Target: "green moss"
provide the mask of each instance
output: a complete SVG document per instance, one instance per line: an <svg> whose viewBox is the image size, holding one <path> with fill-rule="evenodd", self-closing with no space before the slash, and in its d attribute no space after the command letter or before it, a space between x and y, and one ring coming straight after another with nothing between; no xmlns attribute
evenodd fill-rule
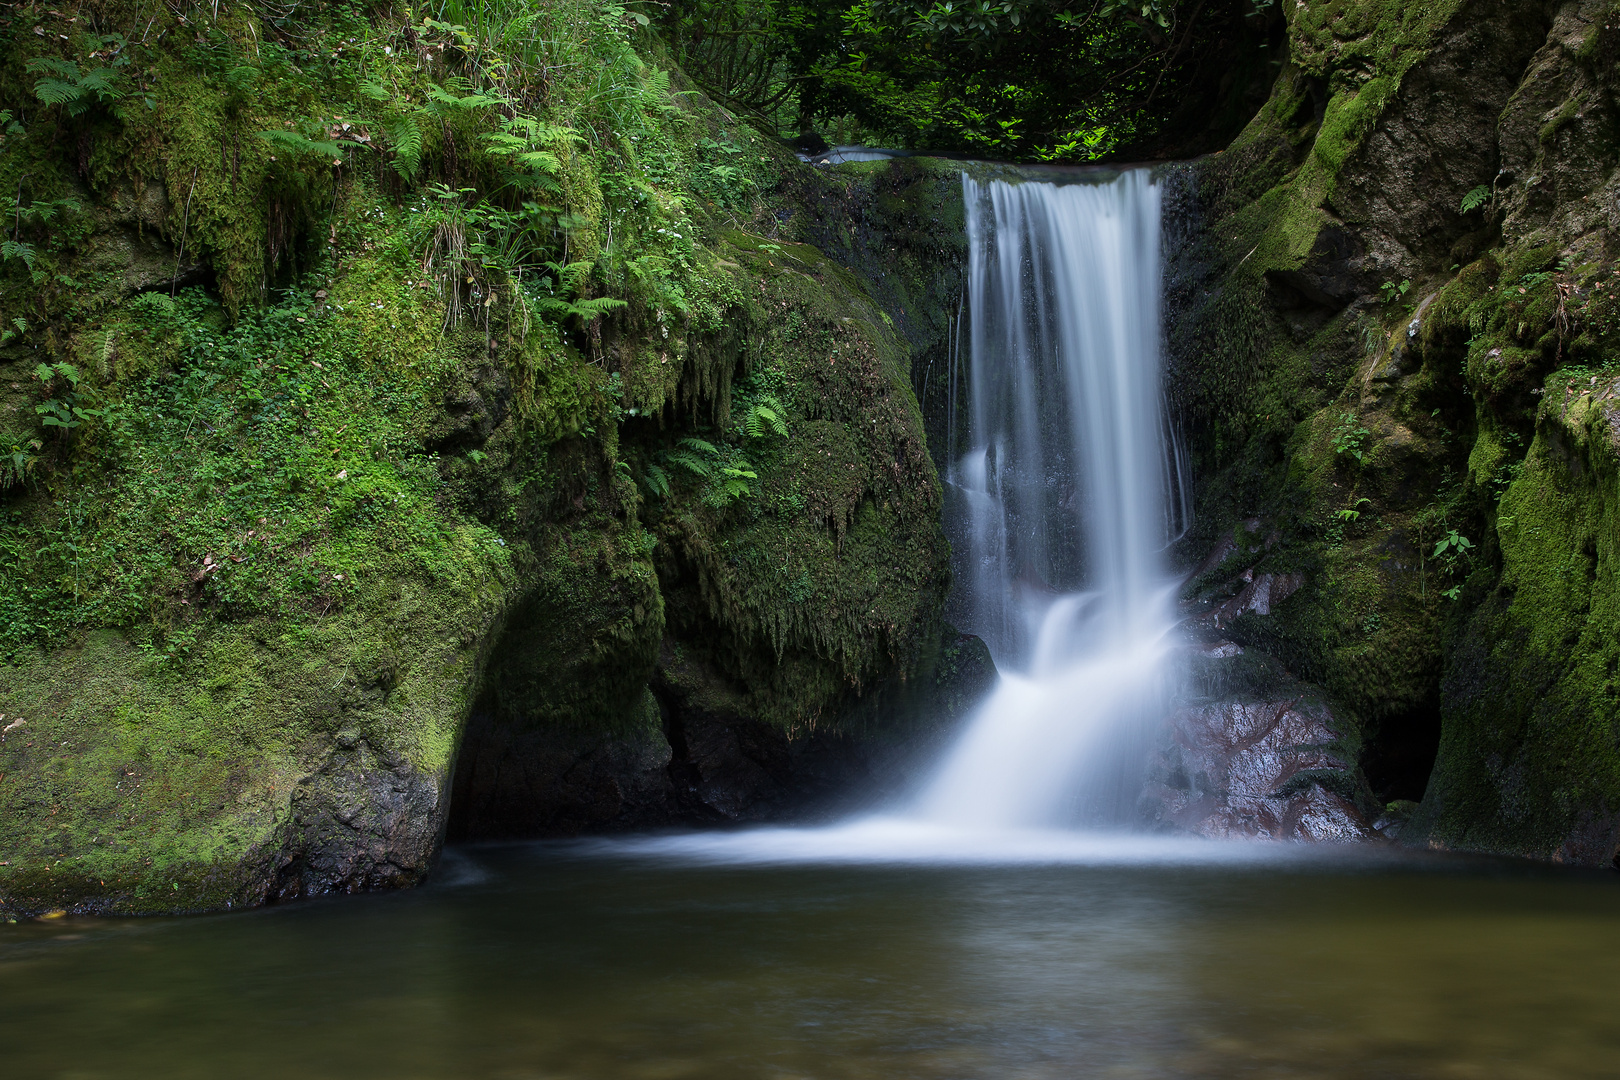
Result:
<svg viewBox="0 0 1620 1080"><path fill-rule="evenodd" d="M478 647L493 624L510 581L467 574L458 580L378 579L343 612L308 630L269 620L207 625L197 632L183 659L165 660L113 630L91 633L75 648L24 653L0 668L0 707L9 722L24 720L0 745L0 819L7 838L0 851L0 895L13 910L76 906L99 910L197 909L261 900L266 874L253 871L273 861L284 841L296 788L318 769L340 731L405 761L414 771L445 780L479 660Z"/></svg>
<svg viewBox="0 0 1620 1080"><path fill-rule="evenodd" d="M1620 649L1612 632L1620 613L1615 544L1620 478L1612 432L1616 412L1607 386L1600 397L1591 392L1544 406L1525 465L1502 500L1496 530L1502 553L1501 582L1483 597L1447 670L1445 728L1437 768L1419 820L1429 837L1448 845L1607 864L1610 808L1620 807L1620 764L1614 724L1620 713Z"/></svg>
<svg viewBox="0 0 1620 1080"><path fill-rule="evenodd" d="M0 902L24 910L71 903L106 910L197 908L260 900L370 820L368 776L391 775L427 825L381 879L338 868L311 888L408 881L424 872L462 726L476 700L506 723L645 737L648 680L663 644L693 646L753 714L796 732L843 717L852 696L938 661L946 547L938 529L939 491L909 383L907 342L849 261L787 236L761 195L809 208L791 153L740 127L637 54L624 18L572 0L537 11L533 41L498 45L385 13L318 5L299 26L272 34L244 9L194 27L165 11L131 52L129 100L81 122L38 109L24 64L43 50L86 58L88 41L24 40L0 62L0 103L30 122L0 144L0 183L31 177L30 197L78 203L54 231L36 228L37 266L0 265L0 316L28 323L0 349L0 422L19 447L39 442L25 477L0 490L0 710L28 721L0 745L0 805L11 846L0 851ZM688 477L657 501L644 481L660 454L693 435L752 465L746 497ZM39 430L34 407L70 385L32 379L39 362L76 364L95 413L70 432ZM747 411L767 399L781 404L790 435L750 435ZM501 135L523 139L526 157L502 152Z"/></svg>
<svg viewBox="0 0 1620 1080"><path fill-rule="evenodd" d="M1435 563L1432 548L1453 527L1477 538L1478 493L1462 478L1475 423L1472 407L1458 407L1471 306L1488 294L1498 268L1483 261L1443 287L1425 311L1417 341L1406 334L1415 312L1342 292L1366 288L1336 276L1365 223L1337 197L1344 178L1361 170L1367 139L1398 100L1406 76L1463 7L1457 3L1332 2L1297 6L1289 11L1293 66L1281 74L1270 101L1228 151L1176 174L1173 190L1201 226L1188 246L1172 254L1169 393L1191 434L1200 482L1199 518L1183 544L1188 562L1201 558L1224 536L1240 537L1231 562L1193 590L1213 600L1239 570L1302 575L1303 585L1267 616L1245 615L1223 631L1280 659L1292 673L1322 687L1345 722L1364 733L1433 708L1453 604L1443 593L1460 586L1472 565ZM1341 431L1365 432L1346 443Z"/></svg>
<svg viewBox="0 0 1620 1080"><path fill-rule="evenodd" d="M747 712L794 731L832 720L846 695L894 672L915 670L935 627L944 590L945 545L939 526L939 488L909 384L908 351L850 274L807 245L760 244L747 236L732 235L731 260L760 273L763 287L748 309L748 335L758 352L748 382L737 392L748 397L771 387L786 410L787 436L748 437L738 416L723 435L742 447L758 474L758 493L721 508L705 501L699 484L687 484L649 519L660 540L661 574L669 586L671 632L737 689Z"/></svg>

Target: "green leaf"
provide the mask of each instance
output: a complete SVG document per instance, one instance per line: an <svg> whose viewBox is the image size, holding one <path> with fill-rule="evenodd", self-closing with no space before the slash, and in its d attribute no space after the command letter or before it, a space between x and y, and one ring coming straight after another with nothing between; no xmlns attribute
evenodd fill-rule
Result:
<svg viewBox="0 0 1620 1080"><path fill-rule="evenodd" d="M428 90L429 100L453 109L465 111L497 105L505 103L502 97L473 93L459 95L441 86L434 85Z"/></svg>
<svg viewBox="0 0 1620 1080"><path fill-rule="evenodd" d="M666 460L672 465L677 465L698 476L707 478L712 475L712 467L708 462L693 454L676 450L667 453Z"/></svg>
<svg viewBox="0 0 1620 1080"><path fill-rule="evenodd" d="M292 153L311 154L319 155L332 159L341 158L344 148L335 142L312 140L296 132L270 129L258 132L259 137L263 139L277 149Z"/></svg>
<svg viewBox="0 0 1620 1080"><path fill-rule="evenodd" d="M540 150L527 152L518 155L516 160L520 163L539 170L548 174L555 175L561 171L562 164L555 154L549 151Z"/></svg>
<svg viewBox="0 0 1620 1080"><path fill-rule="evenodd" d="M406 115L392 118L384 124L384 132L395 155L393 166L396 172L407 181L413 178L420 165L422 145L422 135L414 116Z"/></svg>
<svg viewBox="0 0 1620 1080"><path fill-rule="evenodd" d="M0 259L9 260L15 258L22 260L28 269L32 270L34 266L35 252L34 245L11 240L0 242Z"/></svg>
<svg viewBox="0 0 1620 1080"><path fill-rule="evenodd" d="M667 498L670 492L670 486L668 474L657 465L649 465L646 470L644 481L648 489L656 496L660 498Z"/></svg>
<svg viewBox="0 0 1620 1080"><path fill-rule="evenodd" d="M763 436L767 428L780 436L787 436L788 430L782 406L774 397L765 397L749 409L745 419L745 429L750 437L757 438Z"/></svg>

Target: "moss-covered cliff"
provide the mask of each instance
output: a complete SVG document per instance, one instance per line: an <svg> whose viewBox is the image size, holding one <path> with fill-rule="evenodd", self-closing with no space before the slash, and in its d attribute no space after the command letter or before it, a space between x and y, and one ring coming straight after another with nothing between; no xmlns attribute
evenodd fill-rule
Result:
<svg viewBox="0 0 1620 1080"><path fill-rule="evenodd" d="M1172 392L1201 464L1200 522L1184 548L1191 563L1229 537L1224 560L1194 582L1193 595L1216 607L1255 574L1295 575L1304 584L1266 614L1243 613L1226 630L1236 641L1271 652L1328 693L1361 749L1365 800L1423 800L1405 839L1607 864L1620 844L1614 746L1620 715L1613 684L1616 615L1611 597L1616 430L1608 400L1617 353L1609 340L1613 231L1615 12L1608 3L1352 3L1300 3L1290 11L1291 53L1269 104L1229 150L1176 172L1179 229L1171 248Z"/></svg>
<svg viewBox="0 0 1620 1080"><path fill-rule="evenodd" d="M893 742L895 719L984 659L939 620L947 579L937 480L910 385L912 345L834 244L822 215L850 200L849 180L826 180L685 88L635 14L615 5L564 1L445 9L436 19L394 8L25 6L0 16L0 187L16 194L0 268L0 551L0 903L13 909L184 910L418 881L443 835L458 752L461 834L552 831L768 812L868 764L857 741Z"/></svg>

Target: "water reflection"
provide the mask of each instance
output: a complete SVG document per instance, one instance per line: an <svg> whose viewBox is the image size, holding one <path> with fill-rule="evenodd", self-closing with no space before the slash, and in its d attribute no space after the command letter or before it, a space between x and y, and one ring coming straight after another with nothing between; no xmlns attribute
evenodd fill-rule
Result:
<svg viewBox="0 0 1620 1080"><path fill-rule="evenodd" d="M0 927L0 1001L7 1077L324 1077L659 1078L1486 1077L1612 1076L1620 1026L1612 1006L1620 989L1620 880L1474 860L1365 858L1343 853L1284 861L1145 865L750 865L552 844L463 850L442 882L411 894L342 898L232 916L100 922L71 920Z"/></svg>

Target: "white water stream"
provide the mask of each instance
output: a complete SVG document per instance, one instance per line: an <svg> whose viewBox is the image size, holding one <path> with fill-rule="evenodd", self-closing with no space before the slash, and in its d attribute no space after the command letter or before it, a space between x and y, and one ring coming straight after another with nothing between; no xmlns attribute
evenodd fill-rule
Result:
<svg viewBox="0 0 1620 1080"><path fill-rule="evenodd" d="M608 842L615 848L687 859L751 862L911 861L1081 864L1244 860L1271 857L1262 847L1107 831L1131 820L1148 749L1170 692L1174 587L1159 554L1187 522L1189 511L1176 444L1165 417L1160 388L1160 191L1145 171L1129 171L1109 183L978 183L964 176L970 247L968 291L971 351L967 373L952 376L951 401L968 401L966 427L952 428L947 511L957 555L956 623L988 641L1002 676L931 779L908 807L826 828L753 830Z"/></svg>
<svg viewBox="0 0 1620 1080"><path fill-rule="evenodd" d="M917 803L916 812L930 821L989 828L1116 824L1129 817L1152 724L1163 715L1173 592L1159 554L1187 519L1178 461L1165 419L1160 387L1160 191L1143 169L1104 184L978 183L964 175L969 241L970 356L967 431L951 443L967 447L948 472L958 564L957 622L986 640L1003 676Z"/></svg>

